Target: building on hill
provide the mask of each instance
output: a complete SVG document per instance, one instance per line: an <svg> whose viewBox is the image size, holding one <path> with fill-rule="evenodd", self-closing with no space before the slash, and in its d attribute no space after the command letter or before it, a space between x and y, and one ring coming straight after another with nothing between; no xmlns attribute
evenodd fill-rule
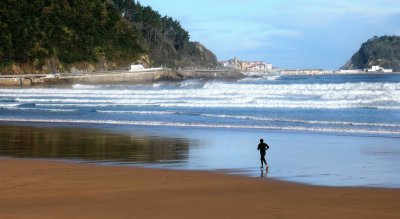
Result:
<svg viewBox="0 0 400 219"><path fill-rule="evenodd" d="M391 69L385 69L382 67L378 65L376 66L372 66L369 70L368 68L367 72L380 72L387 73L391 73L394 71Z"/></svg>
<svg viewBox="0 0 400 219"><path fill-rule="evenodd" d="M371 68L365 69L350 69L348 70L342 69L338 71L337 72L337 73L342 74L353 74L368 73L392 73L393 71L393 69L386 69L378 65L374 65L376 66L371 66Z"/></svg>
<svg viewBox="0 0 400 219"><path fill-rule="evenodd" d="M375 36L362 44L360 48L340 69L345 70L360 69L368 72L385 73L390 73L390 69L392 69L392 72L400 72L400 36L389 36L385 35L380 37ZM383 66L384 68L378 67Z"/></svg>
<svg viewBox="0 0 400 219"><path fill-rule="evenodd" d="M240 69L240 70L245 71L271 71L274 69L273 68L272 64L264 62L265 61L241 61L237 58L235 56L235 58L225 61L221 62L221 64L223 67Z"/></svg>

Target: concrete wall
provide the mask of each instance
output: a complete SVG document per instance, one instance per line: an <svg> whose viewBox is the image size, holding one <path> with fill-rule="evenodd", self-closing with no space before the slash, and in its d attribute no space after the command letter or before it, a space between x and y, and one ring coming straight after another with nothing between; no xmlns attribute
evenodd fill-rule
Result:
<svg viewBox="0 0 400 219"><path fill-rule="evenodd" d="M183 79L190 78L203 78L214 79L212 78L221 79L239 79L244 77L240 70L234 69L229 69L225 70L181 70L177 72L182 75Z"/></svg>
<svg viewBox="0 0 400 219"><path fill-rule="evenodd" d="M220 78L235 79L244 77L240 71L232 69L230 70L191 70L173 71L166 69L159 69L159 70L139 72L112 72L101 74L92 74L77 76L40 77L10 78L0 79L0 86L28 86L40 84L45 85L59 85L82 84L104 84L127 83L131 83L135 84L140 83L150 83L163 80L178 81L189 78L207 78L211 79L216 78Z"/></svg>
<svg viewBox="0 0 400 219"><path fill-rule="evenodd" d="M158 80L169 79L173 80L177 80L181 79L177 74L167 70L148 72L130 72L114 73L100 74L96 74L77 76L69 76L50 78L44 78L45 84L102 84L125 83L150 83Z"/></svg>
<svg viewBox="0 0 400 219"><path fill-rule="evenodd" d="M21 86L22 84L22 83L21 79L17 78L4 78L0 79L0 86Z"/></svg>

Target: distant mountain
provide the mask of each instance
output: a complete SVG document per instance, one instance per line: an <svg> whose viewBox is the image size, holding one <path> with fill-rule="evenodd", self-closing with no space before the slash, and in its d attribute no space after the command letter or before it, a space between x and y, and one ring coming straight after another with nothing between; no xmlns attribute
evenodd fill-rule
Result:
<svg viewBox="0 0 400 219"><path fill-rule="evenodd" d="M139 62L148 66L157 65L162 65L173 68L190 66L209 67L217 66L218 62L214 54L199 43L190 42L188 32L182 28L179 22L167 16L162 17L158 12L149 7L145 7L133 0L99 0L77 1L51 0L47 1L9 0L3 0L0 9L0 73L34 73L65 72L77 70L92 71L118 69L126 67L131 63Z"/></svg>
<svg viewBox="0 0 400 219"><path fill-rule="evenodd" d="M398 72L400 71L400 36L388 36L376 37L376 36L371 39L364 43L363 43L361 47L341 69L363 69L370 68L374 66L378 65L387 69L393 69L393 71Z"/></svg>

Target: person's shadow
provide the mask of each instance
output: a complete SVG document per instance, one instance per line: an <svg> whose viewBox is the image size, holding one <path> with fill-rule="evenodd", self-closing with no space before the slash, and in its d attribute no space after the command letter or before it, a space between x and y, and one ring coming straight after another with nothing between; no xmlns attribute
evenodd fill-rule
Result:
<svg viewBox="0 0 400 219"><path fill-rule="evenodd" d="M261 169L261 173L260 177L267 177L268 175L269 167L266 167L266 169L262 168Z"/></svg>

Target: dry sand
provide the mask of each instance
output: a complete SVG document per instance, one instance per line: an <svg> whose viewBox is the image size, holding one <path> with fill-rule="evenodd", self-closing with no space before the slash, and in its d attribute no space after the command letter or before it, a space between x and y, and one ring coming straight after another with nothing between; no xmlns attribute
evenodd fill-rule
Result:
<svg viewBox="0 0 400 219"><path fill-rule="evenodd" d="M324 218L354 218L371 219L400 218L400 189L354 188L339 188L302 185L261 178L250 178L205 172L175 171L147 169L127 167L107 167L84 164L75 164L55 162L9 159L0 159L0 218L157 218L274 218L278 219L293 218Z"/></svg>

